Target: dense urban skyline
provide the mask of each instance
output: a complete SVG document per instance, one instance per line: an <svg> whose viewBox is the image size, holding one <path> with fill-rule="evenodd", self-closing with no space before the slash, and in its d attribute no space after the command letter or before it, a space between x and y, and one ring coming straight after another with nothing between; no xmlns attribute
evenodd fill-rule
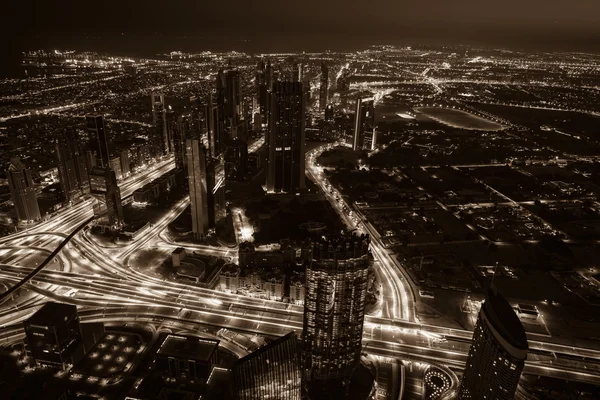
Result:
<svg viewBox="0 0 600 400"><path fill-rule="evenodd" d="M578 50L595 46L597 2L516 1L488 4L466 0L459 2L307 2L301 6L267 2L154 2L39 5L15 47L20 49L12 79L0 79L0 369L0 397L19 399L162 399L166 398L315 400L596 399L600 396L600 202L600 54Z"/></svg>

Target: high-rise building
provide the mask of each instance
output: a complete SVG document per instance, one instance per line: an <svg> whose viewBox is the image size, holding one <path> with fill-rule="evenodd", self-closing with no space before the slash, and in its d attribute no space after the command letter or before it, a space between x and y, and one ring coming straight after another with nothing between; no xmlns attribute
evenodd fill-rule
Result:
<svg viewBox="0 0 600 400"><path fill-rule="evenodd" d="M268 160L266 186L269 192L294 192L304 189L305 185L305 100L302 82L275 82L271 96L271 120L267 137L268 153Z"/></svg>
<svg viewBox="0 0 600 400"><path fill-rule="evenodd" d="M126 150L123 150L119 153L121 170L124 178L129 176L130 174L130 165L129 150L125 149Z"/></svg>
<svg viewBox="0 0 600 400"><path fill-rule="evenodd" d="M319 110L324 111L327 105L328 101L328 95L329 75L329 71L327 66L323 61L321 64L321 72L319 92Z"/></svg>
<svg viewBox="0 0 600 400"><path fill-rule="evenodd" d="M352 235L330 240L323 240L312 244L311 260L306 263L306 286L303 331L303 356L304 386L317 397L324 389L333 398L337 398L343 393L360 361L362 335L369 268L371 261L369 249L369 237L365 235L360 236Z"/></svg>
<svg viewBox="0 0 600 400"><path fill-rule="evenodd" d="M209 228L208 205L207 179L206 166L207 158L206 149L201 144L199 139L186 139L186 150L188 170L188 182L191 207L192 225L193 234L197 238L201 238L207 234Z"/></svg>
<svg viewBox="0 0 600 400"><path fill-rule="evenodd" d="M233 398L237 400L258 400L262 399L301 400L301 367L297 336L292 332L279 338L237 361L232 368Z"/></svg>
<svg viewBox="0 0 600 400"><path fill-rule="evenodd" d="M370 99L367 100L359 98L356 102L356 106L353 143L353 150L373 150L376 141L375 137L376 133L375 116L374 100Z"/></svg>
<svg viewBox="0 0 600 400"><path fill-rule="evenodd" d="M124 218L120 189L118 185L115 171L109 168L105 169L105 179L106 189L105 198L107 210L108 222L110 226L122 225Z"/></svg>
<svg viewBox="0 0 600 400"><path fill-rule="evenodd" d="M150 137L150 142L156 155L161 155L166 154L172 151L167 122L167 112L164 95L161 93L152 93L151 98L153 125L156 132Z"/></svg>
<svg viewBox="0 0 600 400"><path fill-rule="evenodd" d="M213 102L213 95L212 93L207 96L206 104L200 104L198 108L199 116L200 131L201 135L207 134L206 135L208 142L208 149L211 157L218 158L225 151L225 140L224 123L220 115L219 106Z"/></svg>
<svg viewBox="0 0 600 400"><path fill-rule="evenodd" d="M105 168L109 166L109 150L106 130L103 115L86 115L86 126L92 147L96 150L98 158L97 159L97 164Z"/></svg>
<svg viewBox="0 0 600 400"><path fill-rule="evenodd" d="M528 352L528 343L524 328L514 310L506 300L493 286L487 292L486 298L481 307L474 332L465 370L461 383L458 398L462 400L474 399L505 400L513 399L515 394Z"/></svg>
<svg viewBox="0 0 600 400"><path fill-rule="evenodd" d="M228 144L225 154L225 175L227 180L236 181L240 182L245 180L246 176L248 161L248 146L246 142L237 139Z"/></svg>
<svg viewBox="0 0 600 400"><path fill-rule="evenodd" d="M173 150L176 168L186 171L187 170L186 143L186 139L193 139L195 135L193 134L196 132L194 124L195 124L192 113L184 113L177 116L175 120L171 122L171 127L173 143Z"/></svg>
<svg viewBox="0 0 600 400"><path fill-rule="evenodd" d="M66 369L68 365L72 365L79 361L84 354L83 340L76 306L72 305L52 302L47 302L35 313L24 322L26 347L38 366Z"/></svg>
<svg viewBox="0 0 600 400"><path fill-rule="evenodd" d="M217 80L216 84L217 92L217 104L219 113L219 117L223 123L227 140L237 138L238 126L243 118L243 105L240 78L240 73L236 70L230 70L226 71L220 70L217 75Z"/></svg>
<svg viewBox="0 0 600 400"><path fill-rule="evenodd" d="M35 190L30 171L24 166L19 157L11 158L11 162L6 173L8 180L11 197L15 207L17 219L20 222L38 221L41 217Z"/></svg>
<svg viewBox="0 0 600 400"><path fill-rule="evenodd" d="M206 167L207 187L208 226L213 229L219 221L226 216L225 193L225 178L223 161L222 163L220 159L209 158L207 161Z"/></svg>
<svg viewBox="0 0 600 400"><path fill-rule="evenodd" d="M69 129L60 134L56 143L56 151L58 163L58 171L61 187L67 201L72 201L84 194L90 193L89 177L86 162L85 155L78 142L77 132L73 129Z"/></svg>

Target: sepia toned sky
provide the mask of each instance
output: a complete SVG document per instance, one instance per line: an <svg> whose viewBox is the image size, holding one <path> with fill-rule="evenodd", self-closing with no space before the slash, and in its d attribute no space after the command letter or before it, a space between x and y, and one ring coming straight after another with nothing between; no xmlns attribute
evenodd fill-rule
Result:
<svg viewBox="0 0 600 400"><path fill-rule="evenodd" d="M145 35L158 34L170 36L185 35L210 35L214 37L259 38L262 42L291 40L298 41L298 46L310 46L313 42L334 48L343 42L389 41L393 42L464 43L488 41L492 44L533 42L549 45L600 47L600 0L333 0L143 0L40 0L18 1L9 0L3 6L21 23L1 28L21 37L36 36L47 41L57 37L62 41L88 35Z"/></svg>

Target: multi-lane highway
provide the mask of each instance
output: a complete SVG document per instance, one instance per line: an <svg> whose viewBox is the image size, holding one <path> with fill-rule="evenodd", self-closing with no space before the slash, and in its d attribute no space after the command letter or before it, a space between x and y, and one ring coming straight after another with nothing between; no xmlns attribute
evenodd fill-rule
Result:
<svg viewBox="0 0 600 400"><path fill-rule="evenodd" d="M147 248L173 249L178 244L169 242L164 233L167 226L188 205L188 198L178 203L157 223L148 229L136 240L114 248L103 248L83 233L77 233L60 254L62 268L43 269L24 287L30 295L22 295L0 310L0 344L8 344L23 339L21 323L47 299L77 304L83 321L95 321L156 324L165 321L186 327L208 325L265 335L279 336L292 330L301 333L303 309L299 306L224 293L161 279L129 266L129 260L137 251ZM472 334L468 331L419 324L415 323L411 287L401 268L383 247L376 234L360 218L350 214L351 209L322 177L322 172L314 162L317 151L307 155L307 174L317 183L348 226L373 235L372 248L381 282L383 300L380 315L366 317L364 336L367 353L425 362L438 362L460 368L464 366ZM600 384L600 350L593 346L575 347L543 335L529 335L531 354L526 367L526 372ZM0 280L9 286L19 281L35 267L20 262L24 257L15 246L48 248L57 244L91 213L81 203L27 232L9 236L0 241L0 254L4 260L10 259L10 265L0 264ZM172 163L168 162L142 178L124 184L124 196L172 168ZM225 257L231 250L198 245L194 250ZM61 234L52 234L59 229Z"/></svg>

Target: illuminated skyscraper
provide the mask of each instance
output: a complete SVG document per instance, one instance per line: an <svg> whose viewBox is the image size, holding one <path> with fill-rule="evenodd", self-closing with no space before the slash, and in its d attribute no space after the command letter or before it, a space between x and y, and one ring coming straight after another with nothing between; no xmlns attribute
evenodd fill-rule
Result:
<svg viewBox="0 0 600 400"><path fill-rule="evenodd" d="M240 75L238 70L231 70L225 71L221 70L218 72L216 85L217 89L217 104L220 118L224 126L227 140L237 138L240 122L243 117L243 106L241 90Z"/></svg>
<svg viewBox="0 0 600 400"><path fill-rule="evenodd" d="M191 207L192 227L193 234L197 238L201 238L207 234L209 227L207 181L207 177L206 164L207 160L206 149L201 144L199 139L186 139L186 150L188 170L188 182Z"/></svg>
<svg viewBox="0 0 600 400"><path fill-rule="evenodd" d="M212 93L207 96L206 103L202 103L198 105L200 131L201 135L206 134L208 142L208 149L211 157L217 158L225 151L225 139L224 124L222 119L220 116L219 106L213 102L213 95Z"/></svg>
<svg viewBox="0 0 600 400"><path fill-rule="evenodd" d="M103 115L88 115L86 118L86 125L90 141L97 152L98 157L97 158L96 164L105 168L109 166L109 153L107 135L105 128L104 119Z"/></svg>
<svg viewBox="0 0 600 400"><path fill-rule="evenodd" d="M321 64L321 75L320 79L319 98L319 110L324 111L327 105L328 101L328 95L329 75L329 71L327 66L323 61Z"/></svg>
<svg viewBox="0 0 600 400"><path fill-rule="evenodd" d="M156 156L166 154L172 151L171 145L171 141L169 137L169 131L167 125L167 112L164 95L161 93L152 93L151 98L153 124L155 131L154 135L151 136L150 143Z"/></svg>
<svg viewBox="0 0 600 400"><path fill-rule="evenodd" d="M305 99L302 83L294 82L275 82L271 96L271 120L267 137L268 153L268 161L266 186L268 191L275 192L294 192L304 189L305 185Z"/></svg>
<svg viewBox="0 0 600 400"><path fill-rule="evenodd" d="M306 264L306 286L303 332L303 356L304 384L310 393L316 396L325 389L331 398L337 398L343 393L360 361L362 335L369 266L370 267L369 236L343 236L335 240L325 240L312 244L311 261Z"/></svg>
<svg viewBox="0 0 600 400"><path fill-rule="evenodd" d="M19 222L29 222L39 220L41 217L35 190L30 171L24 166L19 157L11 158L11 162L6 173L8 180L11 197L15 207L17 218Z"/></svg>
<svg viewBox="0 0 600 400"><path fill-rule="evenodd" d="M356 102L356 107L353 144L353 150L373 150L376 141L375 137L376 133L375 117L374 100L371 99L367 100L358 98Z"/></svg>
<svg viewBox="0 0 600 400"><path fill-rule="evenodd" d="M296 334L292 332L238 360L232 368L233 394L234 400L259 400L266 399L289 400L301 400L301 377L300 358Z"/></svg>
<svg viewBox="0 0 600 400"><path fill-rule="evenodd" d="M193 115L189 112L187 113L179 114L174 121L171 121L171 127L170 129L172 133L173 143L173 150L176 168L186 171L187 167L186 147L186 140L194 138L194 122Z"/></svg>
<svg viewBox="0 0 600 400"><path fill-rule="evenodd" d="M84 194L90 193L89 177L86 162L85 155L78 142L77 133L74 129L69 129L60 134L56 143L56 151L58 163L58 168L59 178L64 195L68 201L72 201Z"/></svg>
<svg viewBox="0 0 600 400"><path fill-rule="evenodd" d="M458 399L465 400L506 400L513 399L515 394L528 352L528 342L523 326L510 304L492 287L487 293L485 301L481 307L468 357L465 371L461 382Z"/></svg>

